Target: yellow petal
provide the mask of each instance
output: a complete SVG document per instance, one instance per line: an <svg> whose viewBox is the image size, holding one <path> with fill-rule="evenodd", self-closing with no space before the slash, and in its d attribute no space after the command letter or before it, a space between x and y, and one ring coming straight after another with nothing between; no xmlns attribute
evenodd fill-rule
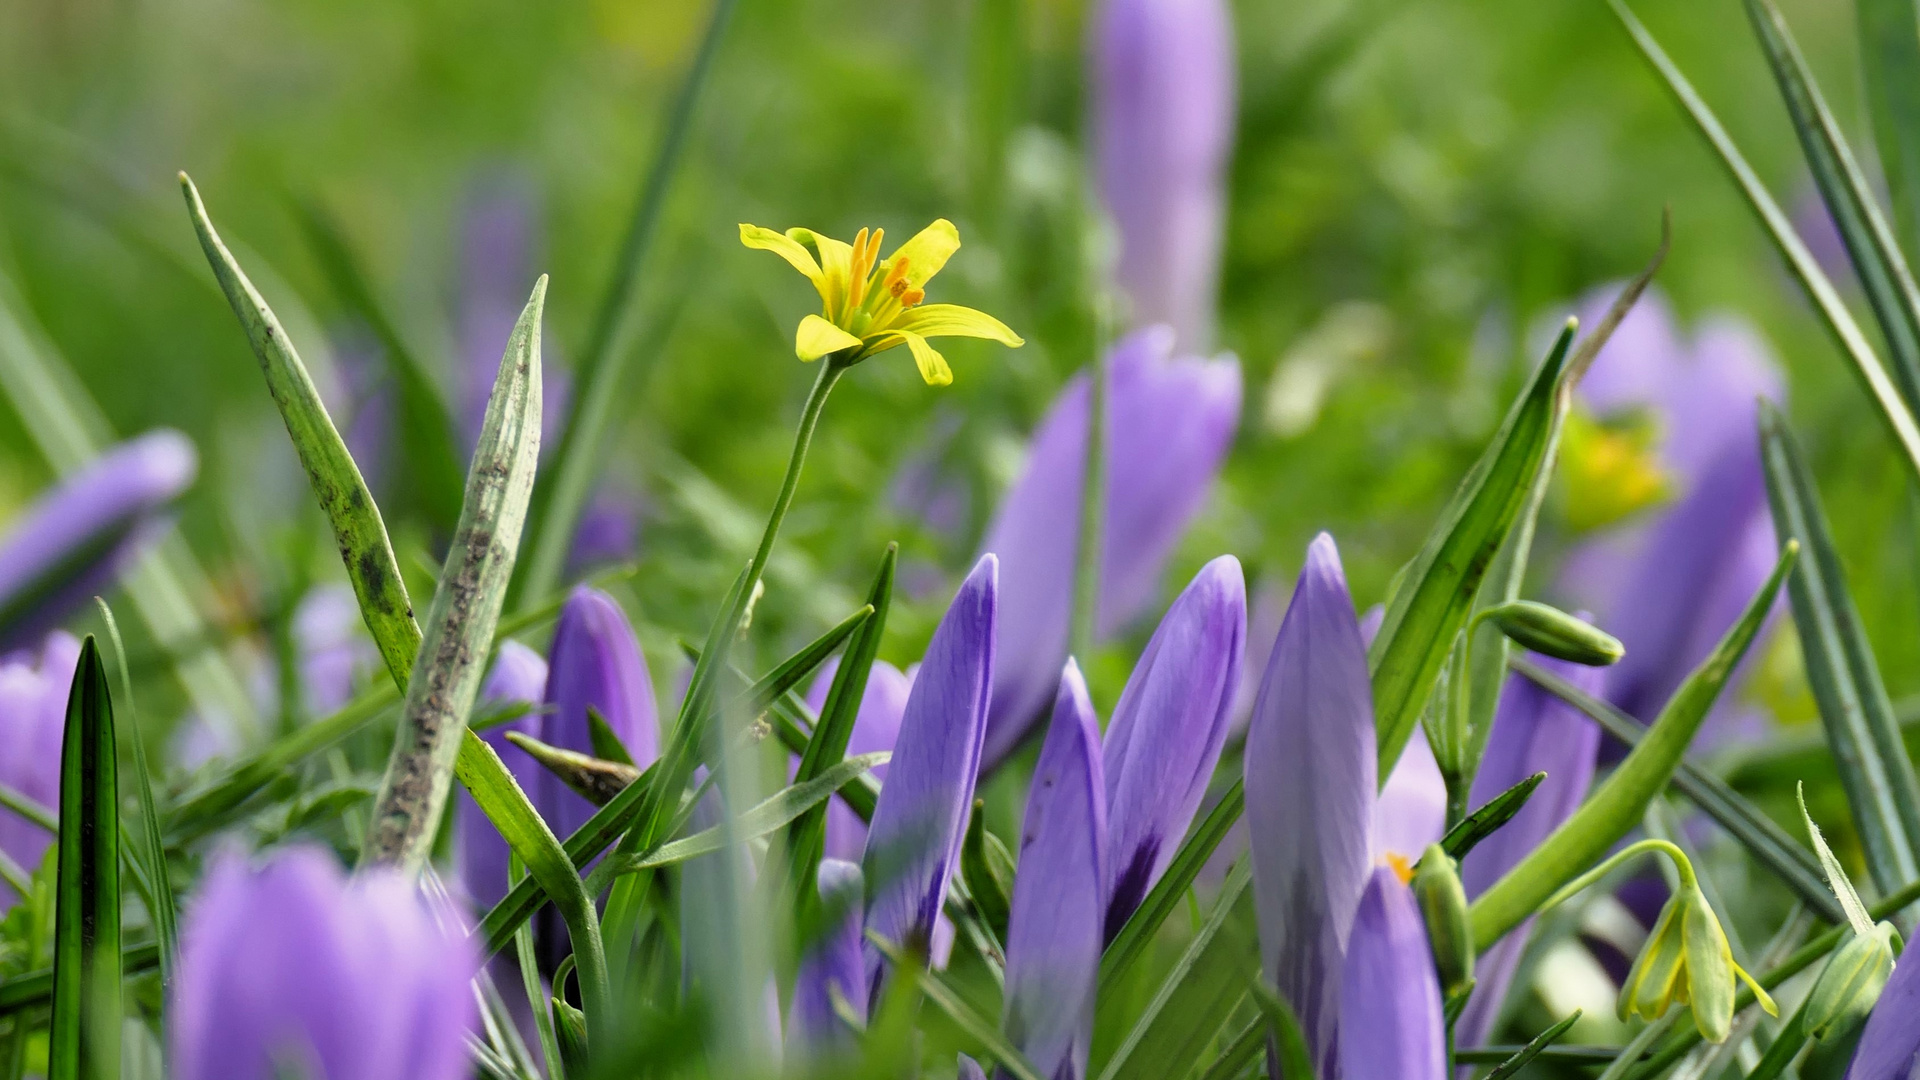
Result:
<svg viewBox="0 0 1920 1080"><path fill-rule="evenodd" d="M921 336L910 332L898 332L898 337L904 340L910 349L923 380L930 386L944 386L952 383L952 373L944 357Z"/></svg>
<svg viewBox="0 0 1920 1080"><path fill-rule="evenodd" d="M890 268L899 257L904 256L909 260L905 280L910 288L920 289L941 269L961 244L957 229L951 222L943 218L935 221L893 252L887 259L885 265Z"/></svg>
<svg viewBox="0 0 1920 1080"><path fill-rule="evenodd" d="M829 319L839 320L844 316L846 301L850 291L853 250L851 245L804 228L788 229L787 237L802 244L811 243L818 254L822 273L820 290Z"/></svg>
<svg viewBox="0 0 1920 1080"><path fill-rule="evenodd" d="M840 350L859 347L862 341L818 315L807 315L799 325L796 334L796 355L803 361L812 361Z"/></svg>
<svg viewBox="0 0 1920 1080"><path fill-rule="evenodd" d="M954 304L927 304L907 310L892 322L888 329L918 334L925 337L958 336L992 340L1011 347L1024 345L1023 339L998 319L978 310Z"/></svg>
<svg viewBox="0 0 1920 1080"><path fill-rule="evenodd" d="M810 252L802 245L786 235L767 228L741 223L739 227L741 242L749 248L773 251L810 279L819 288L822 274L820 267Z"/></svg>
<svg viewBox="0 0 1920 1080"><path fill-rule="evenodd" d="M1732 965L1735 975L1749 986L1755 995L1758 1002L1766 1013L1771 1016L1778 1017L1779 1013L1777 1005L1765 989L1742 967L1737 962Z"/></svg>

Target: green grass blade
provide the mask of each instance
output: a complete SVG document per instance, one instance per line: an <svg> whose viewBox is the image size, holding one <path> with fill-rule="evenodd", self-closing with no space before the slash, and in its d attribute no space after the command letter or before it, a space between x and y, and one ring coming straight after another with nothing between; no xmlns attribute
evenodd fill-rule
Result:
<svg viewBox="0 0 1920 1080"><path fill-rule="evenodd" d="M1710 108L1644 26L1620 0L1608 1L1634 42L1719 157L1817 309L1858 376L1906 460L1907 466L1920 476L1920 427L1872 346L1832 284Z"/></svg>
<svg viewBox="0 0 1920 1080"><path fill-rule="evenodd" d="M1231 1040L1199 1076L1199 1080L1238 1080L1245 1076L1267 1047L1269 1027L1265 1021L1257 1020L1248 1024ZM1303 1080L1313 1080L1311 1069L1302 1075ZM1285 1080L1293 1080L1293 1073L1285 1073Z"/></svg>
<svg viewBox="0 0 1920 1080"><path fill-rule="evenodd" d="M1889 184L1896 223L1906 241L1909 258L1920 250L1920 19L1911 0L1856 0L1854 7L1859 27L1860 55L1868 108L1872 120L1878 159Z"/></svg>
<svg viewBox="0 0 1920 1080"><path fill-rule="evenodd" d="M59 835L51 1015L48 1039L48 1080L93 1080L118 1076L122 1016L121 983L119 811L114 723L106 675L95 640L90 634L83 644L68 703L61 761L61 827Z"/></svg>
<svg viewBox="0 0 1920 1080"><path fill-rule="evenodd" d="M1488 1075L1487 1080L1508 1080L1561 1038L1583 1015L1582 1010L1576 1008L1572 1013L1536 1036L1517 1052L1500 1063Z"/></svg>
<svg viewBox="0 0 1920 1080"><path fill-rule="evenodd" d="M885 957L896 974L906 974L915 981L920 992L955 1023L958 1028L979 1043L987 1056L992 1059L1009 1075L1019 1080L1045 1080L1032 1064L1007 1039L997 1024L982 1015L937 973L927 970L923 963L904 956L896 946L870 931L867 937Z"/></svg>
<svg viewBox="0 0 1920 1080"><path fill-rule="evenodd" d="M1825 885L1817 860L1786 831L1718 777L1682 760L1670 779L1674 789L1713 819L1813 910L1832 923L1842 921L1844 914ZM1516 657L1511 662L1513 669L1587 715L1612 736L1632 748L1646 736L1646 727L1606 702L1587 694L1555 673L1526 658Z"/></svg>
<svg viewBox="0 0 1920 1080"><path fill-rule="evenodd" d="M539 278L507 344L470 471L460 518L432 604L391 757L371 819L362 863L393 863L415 871L424 865L447 800L456 759L465 756L466 721L476 698L515 559L538 459L542 407L540 328L547 278Z"/></svg>
<svg viewBox="0 0 1920 1080"><path fill-rule="evenodd" d="M1884 894L1920 877L1920 788L1871 647L1854 604L1814 479L1786 422L1772 406L1763 402L1760 419L1761 447L1776 536L1798 540L1805 554L1787 583L1805 669L1874 884Z"/></svg>
<svg viewBox="0 0 1920 1080"><path fill-rule="evenodd" d="M1563 406L1559 386L1574 330L1569 324L1515 402L1491 442L1451 498L1387 606L1384 621L1369 651L1382 785L1410 737L1453 642L1464 625L1495 554L1506 539L1529 496L1555 430L1555 414Z"/></svg>
<svg viewBox="0 0 1920 1080"><path fill-rule="evenodd" d="M551 1011L539 1004L545 995L536 954L532 923L528 921L521 924L513 933L516 962L522 978L522 987L528 1002L533 1003L532 1009L537 1035L549 1080L567 1080L555 1032ZM523 865L517 856L510 856L510 874L517 881L525 875Z"/></svg>
<svg viewBox="0 0 1920 1080"><path fill-rule="evenodd" d="M1920 293L1892 230L1878 206L1874 194L1820 92L1781 13L1770 0L1746 0L1748 13L1778 84L1815 183L1849 253L1857 277L1881 329L1891 373L1911 413L1920 412Z"/></svg>
<svg viewBox="0 0 1920 1080"><path fill-rule="evenodd" d="M313 491L329 521L369 631L396 683L404 688L422 637L378 507L287 334L219 237L191 180L182 172L180 182L193 223L214 272L246 332Z"/></svg>
<svg viewBox="0 0 1920 1080"><path fill-rule="evenodd" d="M152 790L149 768L135 705L124 645L111 608L104 600L95 598L114 649L122 703L126 711L126 727L129 733L129 755L133 762L141 826L135 848L146 875L150 914L160 949L163 985L171 983L177 952L177 909L166 860L161 824Z"/></svg>
<svg viewBox="0 0 1920 1080"><path fill-rule="evenodd" d="M891 753L883 751L848 758L825 770L817 776L782 789L728 823L708 828L683 839L666 843L610 870L615 874L673 865L722 849L732 843L743 843L766 835L788 824L807 811L822 805L841 787L891 758Z"/></svg>
<svg viewBox="0 0 1920 1080"><path fill-rule="evenodd" d="M1441 845L1448 855L1456 861L1462 859L1477 845L1511 820L1525 805L1539 785L1548 775L1544 772L1537 772L1510 787L1467 816L1442 837Z"/></svg>
<svg viewBox="0 0 1920 1080"><path fill-rule="evenodd" d="M592 328L574 369L575 392L561 434L550 476L542 485L531 518L531 545L524 570L514 589L516 599L546 595L558 586L578 522L602 463L603 447L631 354L625 341L643 262L653 243L670 188L685 153L697 106L738 0L715 0L697 53L668 109L663 138L623 238L610 281L597 309Z"/></svg>
<svg viewBox="0 0 1920 1080"><path fill-rule="evenodd" d="M1236 776L1217 804L1184 841L1164 873L1103 952L1099 984L1103 991L1118 986L1134 962L1142 956L1162 925L1182 904L1193 882L1244 810L1244 777Z"/></svg>
<svg viewBox="0 0 1920 1080"><path fill-rule="evenodd" d="M1681 684L1631 752L1567 821L1473 903L1469 913L1476 949L1483 951L1534 912L1560 887L1595 864L1622 836L1639 824L1648 804L1667 785L1699 727L1762 626L1781 583L1797 558L1798 544L1787 540L1772 574L1710 654Z"/></svg>

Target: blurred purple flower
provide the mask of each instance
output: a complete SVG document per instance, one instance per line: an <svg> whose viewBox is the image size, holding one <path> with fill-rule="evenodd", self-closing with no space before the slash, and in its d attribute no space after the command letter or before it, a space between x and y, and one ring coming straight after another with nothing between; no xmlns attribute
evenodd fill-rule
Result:
<svg viewBox="0 0 1920 1080"><path fill-rule="evenodd" d="M1355 914L1343 966L1339 1042L1339 1075L1349 1080L1444 1080L1447 1054L1441 996L1425 926L1413 893L1391 868L1379 867L1372 872Z"/></svg>
<svg viewBox="0 0 1920 1080"><path fill-rule="evenodd" d="M882 787L871 823L862 867L867 886L865 927L906 948L928 950L965 831L979 769L996 652L997 560L992 554L983 556L961 586L932 638L905 705L886 784ZM870 1002L875 1000L884 959L870 945L866 951Z"/></svg>
<svg viewBox="0 0 1920 1080"><path fill-rule="evenodd" d="M1126 625L1152 601L1165 560L1204 501L1237 427L1241 395L1239 362L1173 356L1171 335L1161 327L1124 338L1107 356L1106 499L1098 625L1103 637ZM996 673L985 761L991 768L1023 739L1051 698L1067 650L1087 431L1088 383L1084 373L1068 383L1034 434L1025 471L1004 499L982 549L1000 556L1005 580L1004 662Z"/></svg>
<svg viewBox="0 0 1920 1080"><path fill-rule="evenodd" d="M377 870L348 879L325 851L298 846L280 852L258 867L239 854L221 856L205 879L184 921L179 967L168 1008L170 1074L178 1080L268 1080L291 1074L318 1080L461 1080L471 1073L464 1042L475 1020L475 1001L468 983L479 963L469 938L439 926L414 884L398 873Z"/></svg>
<svg viewBox="0 0 1920 1080"><path fill-rule="evenodd" d="M1112 870L1104 940L1111 940L1166 868L1207 790L1226 738L1233 695L1238 685L1246 630L1246 598L1242 570L1237 558L1224 554L1208 563L1170 607L1132 672L1108 726L1104 751L1105 799L1110 824L1108 865ZM1058 727L1061 704L1056 703L1054 724Z"/></svg>
<svg viewBox="0 0 1920 1080"><path fill-rule="evenodd" d="M704 992L708 1007L722 1011L734 1006L725 995L726 989L743 977L748 957L740 943L740 905L753 890L757 870L745 844L731 844L725 848L682 863L679 887L679 925L684 990ZM778 985L769 973L757 1002L758 1021L726 1026L735 1037L723 1045L740 1060L777 1062L783 1042ZM687 827L694 833L719 826L727 820L726 806L717 787L710 787L694 808ZM694 772L696 790L705 783L706 771L703 766Z"/></svg>
<svg viewBox="0 0 1920 1080"><path fill-rule="evenodd" d="M362 322L350 321L329 329L328 333L339 378L334 393L325 403L331 415L346 418L339 432L369 488L377 494L384 489L395 423L394 395L387 371L387 361L377 338Z"/></svg>
<svg viewBox="0 0 1920 1080"><path fill-rule="evenodd" d="M604 483L589 500L576 527L568 558L568 574L577 575L597 568L631 560L638 552L645 505L640 497Z"/></svg>
<svg viewBox="0 0 1920 1080"><path fill-rule="evenodd" d="M807 950L796 971L787 1024L788 1056L832 1050L849 1051L856 1046L852 1030L833 1008L833 993L839 993L855 1017L864 1017L869 1011L861 923L863 884L859 865L834 858L822 859L816 879L824 910L835 916L833 922Z"/></svg>
<svg viewBox="0 0 1920 1080"><path fill-rule="evenodd" d="M460 789L456 823L459 877L466 897L476 910L486 911L503 898L508 888L509 846L464 788ZM483 684L476 715L515 701L536 705L541 701L548 678L548 664L535 651L511 639L502 644L494 664ZM481 731L481 738L493 747L520 786L534 799L543 794L541 777L547 772L524 751L505 739L510 730L539 737L543 716L531 711ZM535 801L535 809L550 820L552 809Z"/></svg>
<svg viewBox="0 0 1920 1080"><path fill-rule="evenodd" d="M351 587L341 582L312 588L301 600L292 614L292 637L298 653L304 711L312 718L338 711L351 700L357 683L379 670L380 658L365 628L359 605Z"/></svg>
<svg viewBox="0 0 1920 1080"><path fill-rule="evenodd" d="M957 1058L957 1080L986 1080L985 1074L981 1066L973 1059L965 1054L959 1054Z"/></svg>
<svg viewBox="0 0 1920 1080"><path fill-rule="evenodd" d="M0 656L0 782L51 809L59 806L59 765L63 743L66 708L80 650L80 641L64 631L53 631L42 642L38 656L24 650ZM38 869L53 838L46 830L9 810L0 810L0 849L30 873ZM9 890L0 890L0 913L10 909L19 899Z"/></svg>
<svg viewBox="0 0 1920 1080"><path fill-rule="evenodd" d="M1861 1034L1844 1080L1910 1080L1920 1072L1920 953L1910 957L1903 953L1886 984Z"/></svg>
<svg viewBox="0 0 1920 1080"><path fill-rule="evenodd" d="M1548 774L1524 808L1505 826L1481 842L1462 862L1461 879L1469 898L1477 897L1533 850L1578 807L1585 798L1595 770L1601 730L1576 709L1522 676L1512 675L1504 689L1469 801L1477 808L1538 771ZM1456 1025L1457 1038L1476 1045L1491 1036L1529 935L1530 923L1509 934L1480 955L1475 967L1476 989ZM1532 659L1590 694L1598 692L1605 678L1605 670L1533 655Z"/></svg>
<svg viewBox="0 0 1920 1080"><path fill-rule="evenodd" d="M914 680L886 661L874 661L845 753L847 757L893 750L899 734L902 717ZM857 863L866 845L867 826L837 794L829 803L824 856ZM822 666L804 701L817 714L823 707L839 664L838 656ZM882 763L871 771L876 780L885 781L888 766ZM797 769L797 756L791 766Z"/></svg>
<svg viewBox="0 0 1920 1080"><path fill-rule="evenodd" d="M539 232L532 185L508 173L484 174L472 183L460 219L460 277L456 332L462 359L457 422L469 454L477 440L503 352L537 273ZM568 382L564 370L559 370L550 339L543 361L543 429L551 435L546 444L558 446L557 435L567 412Z"/></svg>
<svg viewBox="0 0 1920 1080"><path fill-rule="evenodd" d="M1250 724L1245 750L1246 817L1252 842L1253 881L1264 974L1296 1012L1318 1070L1331 1079L1337 1064L1341 972L1354 912L1367 882L1377 773L1374 721L1366 653L1333 538L1323 533L1312 542L1265 674Z"/></svg>
<svg viewBox="0 0 1920 1080"><path fill-rule="evenodd" d="M190 440L176 431L161 428L115 446L35 500L17 519L0 542L0 653L25 646L38 640L94 595L107 589L120 570L164 528L164 508L191 484L197 471L197 456Z"/></svg>
<svg viewBox="0 0 1920 1080"><path fill-rule="evenodd" d="M1856 283L1851 258L1844 239L1828 210L1817 186L1805 182L1791 203L1790 216L1793 227L1820 268L1838 286L1843 288ZM1884 191L1878 191L1882 205L1888 203Z"/></svg>
<svg viewBox="0 0 1920 1080"><path fill-rule="evenodd" d="M1011 1042L1025 1054L1041 1074L1054 1080L1079 1080L1085 1074L1092 1033L1096 989L1104 940L1102 927L1110 871L1106 851L1108 824L1099 724L1076 662L1069 658L1063 672L1052 720L1038 757L1024 817L1006 941L1006 987L1002 1026Z"/></svg>
<svg viewBox="0 0 1920 1080"><path fill-rule="evenodd" d="M585 753L592 753L588 708L598 712L641 769L659 757L659 738L657 710L647 665L632 629L618 604L605 593L582 585L574 589L561 611L550 652L545 701L550 710L539 726L539 737L550 745ZM566 837L590 819L596 807L544 768L538 772L534 796L557 836Z"/></svg>
<svg viewBox="0 0 1920 1080"><path fill-rule="evenodd" d="M1097 151L1101 194L1120 231L1119 282L1131 301L1133 325L1165 323L1174 327L1184 349L1210 348L1213 333L1226 202L1225 174L1233 139L1236 72L1231 14L1226 0L1104 0L1092 19L1093 134Z"/></svg>
<svg viewBox="0 0 1920 1080"><path fill-rule="evenodd" d="M947 464L947 456L964 423L959 412L945 412L936 417L925 440L898 467L890 487L889 500L896 510L919 521L924 528L936 536L950 536L963 533L968 527L971 515L972 492L964 477L956 474Z"/></svg>

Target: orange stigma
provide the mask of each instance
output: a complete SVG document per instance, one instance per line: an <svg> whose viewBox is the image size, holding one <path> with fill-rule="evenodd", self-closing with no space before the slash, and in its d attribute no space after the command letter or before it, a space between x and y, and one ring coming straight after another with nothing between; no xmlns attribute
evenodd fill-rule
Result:
<svg viewBox="0 0 1920 1080"><path fill-rule="evenodd" d="M1385 860L1403 884L1410 884L1414 875L1413 867L1404 856L1396 852L1388 852L1385 856Z"/></svg>

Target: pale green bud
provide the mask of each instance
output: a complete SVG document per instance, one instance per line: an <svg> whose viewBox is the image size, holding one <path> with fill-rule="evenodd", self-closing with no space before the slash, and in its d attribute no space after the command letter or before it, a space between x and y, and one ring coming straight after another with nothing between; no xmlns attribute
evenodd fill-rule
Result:
<svg viewBox="0 0 1920 1080"><path fill-rule="evenodd" d="M1618 662L1624 655L1624 647L1617 639L1589 623L1544 603L1519 599L1490 609L1483 613L1503 634L1516 643L1541 654L1589 666L1606 666Z"/></svg>
<svg viewBox="0 0 1920 1080"><path fill-rule="evenodd" d="M1472 982L1475 957L1472 934L1468 920L1469 905L1454 862L1439 844L1430 844L1424 852L1413 877L1412 888L1423 915L1444 996L1451 997Z"/></svg>
<svg viewBox="0 0 1920 1080"><path fill-rule="evenodd" d="M1803 1014L1806 1031L1812 1039L1824 1041L1829 1035L1844 1036L1865 1019L1879 998L1894 965L1894 926L1882 921L1870 933L1850 935L1849 940L1833 953L1806 1001Z"/></svg>
<svg viewBox="0 0 1920 1080"><path fill-rule="evenodd" d="M1664 909L1622 987L1618 1008L1621 1020L1635 1014L1651 1020L1663 1015L1672 1004L1690 1004L1695 1024L1702 1037L1713 1043L1721 1043L1730 1035L1738 980L1747 982L1768 1014L1779 1015L1771 998L1733 959L1724 930L1696 883L1684 880Z"/></svg>

